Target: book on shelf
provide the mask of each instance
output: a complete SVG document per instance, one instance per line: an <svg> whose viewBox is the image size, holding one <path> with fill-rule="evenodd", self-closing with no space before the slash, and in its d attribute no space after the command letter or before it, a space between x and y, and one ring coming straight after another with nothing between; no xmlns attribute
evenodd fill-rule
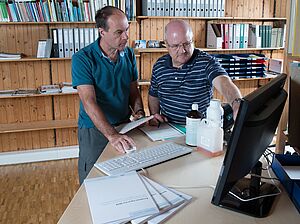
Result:
<svg viewBox="0 0 300 224"><path fill-rule="evenodd" d="M39 94L38 90L36 89L17 89L15 90L0 90L0 97L11 96L16 96L21 95L19 96L30 95Z"/></svg>
<svg viewBox="0 0 300 224"><path fill-rule="evenodd" d="M39 40L38 43L37 58L50 58L51 54L52 44L52 39L46 39L42 40Z"/></svg>
<svg viewBox="0 0 300 224"><path fill-rule="evenodd" d="M61 92L64 93L76 93L78 92L76 88L75 90L72 85L72 83L68 82L62 82L59 84L61 88Z"/></svg>
<svg viewBox="0 0 300 224"><path fill-rule="evenodd" d="M53 85L43 85L39 87L39 92L43 94L59 93L61 93L61 90L60 85L56 84L51 84Z"/></svg>
<svg viewBox="0 0 300 224"><path fill-rule="evenodd" d="M12 53L0 52L0 60L9 60L20 59L24 56L23 55L22 53Z"/></svg>

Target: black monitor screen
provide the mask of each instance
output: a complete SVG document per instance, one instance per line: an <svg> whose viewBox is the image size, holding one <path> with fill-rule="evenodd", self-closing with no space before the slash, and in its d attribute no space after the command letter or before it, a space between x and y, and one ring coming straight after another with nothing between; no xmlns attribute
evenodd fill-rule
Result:
<svg viewBox="0 0 300 224"><path fill-rule="evenodd" d="M259 177L244 178L251 172L260 175L261 171L261 164L259 160L271 142L273 138L283 110L287 96L286 92L283 88L286 78L286 74L281 74L263 86L254 91L242 99L237 117L224 159L214 194L212 200L213 204L257 217L263 217L267 216L274 200L275 195L278 190L274 185L262 182Z"/></svg>

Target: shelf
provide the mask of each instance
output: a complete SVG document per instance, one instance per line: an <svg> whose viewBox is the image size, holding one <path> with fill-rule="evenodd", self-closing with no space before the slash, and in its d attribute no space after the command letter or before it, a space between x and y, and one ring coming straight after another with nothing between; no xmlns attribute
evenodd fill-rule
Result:
<svg viewBox="0 0 300 224"><path fill-rule="evenodd" d="M69 93L54 93L44 94L46 93L38 94L21 94L17 95L19 94L5 95L0 95L0 99L13 98L35 97L39 97L56 96L73 95L78 95L78 93L76 92L71 92Z"/></svg>
<svg viewBox="0 0 300 224"><path fill-rule="evenodd" d="M60 21L62 22L0 22L0 25L47 25L64 24L91 24L95 25L97 23L94 21L80 21L68 22L64 22ZM138 21L134 20L132 21L127 21L130 23L134 23Z"/></svg>
<svg viewBox="0 0 300 224"><path fill-rule="evenodd" d="M79 22L0 22L0 25L43 25L60 24L95 24L95 21L81 21Z"/></svg>
<svg viewBox="0 0 300 224"><path fill-rule="evenodd" d="M175 19L173 18L180 19L185 19L202 20L233 20L252 21L286 21L286 18L254 18L236 17L186 17L162 16L137 16L136 19L141 19L139 20L148 19Z"/></svg>
<svg viewBox="0 0 300 224"><path fill-rule="evenodd" d="M207 52L212 52L229 51L262 51L279 50L283 50L285 49L281 47L279 48L249 48L231 49L219 49L201 48L197 48L200 50ZM165 48L141 48L137 49L134 49L134 50L136 54L141 53L166 53L169 51Z"/></svg>
<svg viewBox="0 0 300 224"><path fill-rule="evenodd" d="M69 120L60 120L40 121L36 121L19 123L5 124L1 124L0 127L0 134L9 133L21 132L32 131L49 130L54 129L73 128L77 127L77 119L71 119Z"/></svg>
<svg viewBox="0 0 300 224"><path fill-rule="evenodd" d="M0 63L3 62L1 63L10 62L26 62L43 61L56 61L67 60L71 60L71 58L38 58L34 57L30 56L32 57L26 57L19 59L0 59Z"/></svg>
<svg viewBox="0 0 300 224"><path fill-rule="evenodd" d="M32 57L26 57L19 59L0 59L0 63L15 62L28 62L45 61L62 61L67 60L67 61L72 59L71 57L65 58L38 58L34 57L30 56ZM135 55L136 57L140 57L140 55Z"/></svg>

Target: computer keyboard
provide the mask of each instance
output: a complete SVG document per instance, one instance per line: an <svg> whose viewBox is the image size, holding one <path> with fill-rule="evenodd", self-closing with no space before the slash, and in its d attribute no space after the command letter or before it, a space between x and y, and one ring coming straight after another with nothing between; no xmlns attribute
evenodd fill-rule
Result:
<svg viewBox="0 0 300 224"><path fill-rule="evenodd" d="M192 152L192 148L187 147L171 142L167 142L169 143L164 143L159 145L148 147L141 150L135 151L131 153L125 154L121 156L95 164L95 167L103 172L108 175L116 175L125 173L131 171L149 167L172 159L185 155Z"/></svg>

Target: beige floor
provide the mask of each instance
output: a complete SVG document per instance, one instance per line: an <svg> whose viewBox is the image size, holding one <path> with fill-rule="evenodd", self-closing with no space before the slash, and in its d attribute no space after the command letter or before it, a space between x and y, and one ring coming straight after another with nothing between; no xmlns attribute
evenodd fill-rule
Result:
<svg viewBox="0 0 300 224"><path fill-rule="evenodd" d="M71 200L79 187L77 172L77 159L70 159L64 160L46 162L4 166L0 166L0 224L38 223L49 224L56 223Z"/></svg>

